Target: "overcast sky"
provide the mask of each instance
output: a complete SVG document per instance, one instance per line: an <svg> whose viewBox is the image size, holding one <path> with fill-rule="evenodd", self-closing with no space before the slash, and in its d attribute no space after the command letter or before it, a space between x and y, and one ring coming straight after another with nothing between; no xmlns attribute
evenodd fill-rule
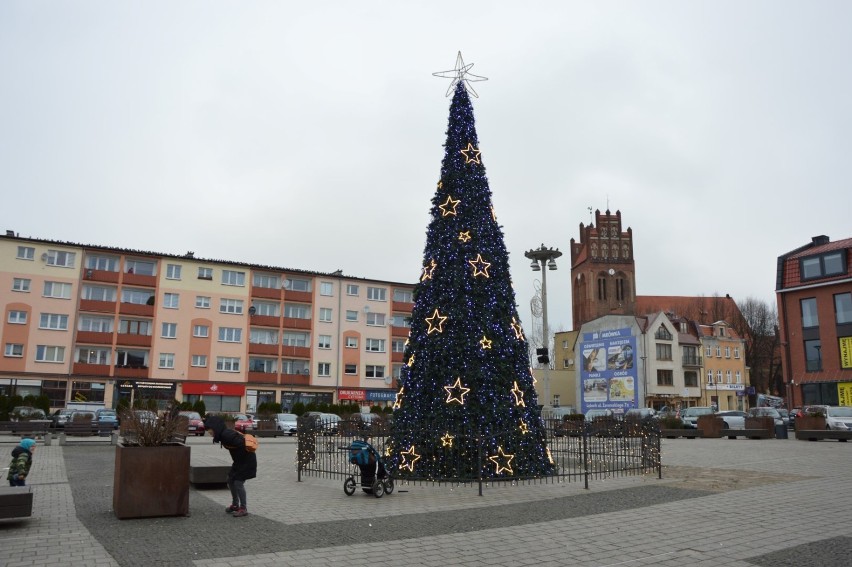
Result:
<svg viewBox="0 0 852 567"><path fill-rule="evenodd" d="M503 225L521 317L529 330L535 277L522 253L543 243L563 250L558 271L547 273L549 320L552 330L571 330L570 241L590 219L589 208L621 210L624 225L633 229L639 295L724 295L773 301L776 257L824 233L833 240L852 237L850 180L852 116L852 2L714 1L381 2L59 1L0 1L0 174L2 226L26 236L246 262L414 283L420 274L430 203L440 171L450 100L445 95L450 81L430 75L454 67L457 50L489 81L475 83L474 114L498 221Z"/></svg>

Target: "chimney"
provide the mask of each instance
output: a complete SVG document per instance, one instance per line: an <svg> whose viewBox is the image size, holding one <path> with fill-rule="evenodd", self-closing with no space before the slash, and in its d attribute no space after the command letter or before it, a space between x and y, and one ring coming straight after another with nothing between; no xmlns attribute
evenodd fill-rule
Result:
<svg viewBox="0 0 852 567"><path fill-rule="evenodd" d="M828 244L830 241L829 237L825 235L818 235L820 236L816 236L812 237L812 244L815 246L821 245Z"/></svg>
<svg viewBox="0 0 852 567"><path fill-rule="evenodd" d="M8 230L7 228L6 232L6 236L9 237L14 237L15 235L13 230Z"/></svg>

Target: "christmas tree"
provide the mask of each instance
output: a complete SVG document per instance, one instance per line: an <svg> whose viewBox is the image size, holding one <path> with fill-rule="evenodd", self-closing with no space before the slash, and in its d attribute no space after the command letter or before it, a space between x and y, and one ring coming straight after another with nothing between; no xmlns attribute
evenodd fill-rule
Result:
<svg viewBox="0 0 852 567"><path fill-rule="evenodd" d="M414 305L399 390L394 404L393 429L389 453L396 477L441 480L458 480L537 477L550 474L553 469L529 364L528 347L517 310L502 229L497 222L477 136L465 73L471 65L464 66L459 56L441 174L432 203L421 278L414 291Z"/></svg>

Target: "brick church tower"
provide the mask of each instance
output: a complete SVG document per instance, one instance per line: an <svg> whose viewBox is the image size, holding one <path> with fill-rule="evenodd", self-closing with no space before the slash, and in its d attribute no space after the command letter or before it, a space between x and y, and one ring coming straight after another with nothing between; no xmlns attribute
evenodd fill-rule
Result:
<svg viewBox="0 0 852 567"><path fill-rule="evenodd" d="M580 243L571 238L571 262L573 317L573 329L578 330L583 323L607 315L635 315L636 290L632 235L632 229L622 230L621 212L617 210L613 216L608 209L603 216L600 211L595 210L595 223L587 227L580 223Z"/></svg>

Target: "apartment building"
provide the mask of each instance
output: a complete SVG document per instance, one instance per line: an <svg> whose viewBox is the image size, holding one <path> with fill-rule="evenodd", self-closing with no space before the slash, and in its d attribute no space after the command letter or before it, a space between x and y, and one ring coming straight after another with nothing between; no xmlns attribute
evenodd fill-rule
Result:
<svg viewBox="0 0 852 567"><path fill-rule="evenodd" d="M782 370L790 407L798 407L811 404L852 405L852 265L852 238L831 242L828 236L820 235L812 238L811 242L779 257L777 264L776 292L782 353Z"/></svg>
<svg viewBox="0 0 852 567"><path fill-rule="evenodd" d="M745 411L747 404L747 396L749 392L748 377L744 351L746 343L726 321L719 321L710 325L697 325L699 337L704 354L704 389L702 397L703 405L715 405L720 411L733 410Z"/></svg>
<svg viewBox="0 0 852 567"><path fill-rule="evenodd" d="M384 405L393 402L411 313L413 285L292 269L197 258L191 252L182 256L20 237L9 231L0 237L0 293L3 309L2 341L5 355L0 360L0 392L24 395L45 393L57 409L70 401L88 401L113 406L121 399L156 399L162 406L169 400L194 401L202 398L209 411L252 411L260 403L273 400L291 408L293 403L352 401L367 405Z"/></svg>

